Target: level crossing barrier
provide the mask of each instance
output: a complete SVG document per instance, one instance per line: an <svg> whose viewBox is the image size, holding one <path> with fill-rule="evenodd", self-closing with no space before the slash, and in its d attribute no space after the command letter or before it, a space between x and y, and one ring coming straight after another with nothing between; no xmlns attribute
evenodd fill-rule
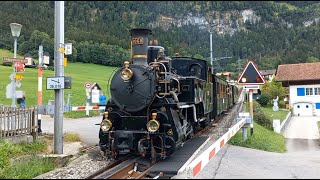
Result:
<svg viewBox="0 0 320 180"><path fill-rule="evenodd" d="M74 106L73 108L72 106L72 111L76 111L87 110L104 110L106 106Z"/></svg>
<svg viewBox="0 0 320 180"><path fill-rule="evenodd" d="M182 175L186 175L188 179L191 178L191 179L195 178L198 174L209 162L217 154L219 150L223 148L224 146L230 139L232 137L242 128L246 129L249 125L249 124L253 123L251 118L244 114L247 114L245 113L239 113L239 114L234 125L229 128L228 128L227 132L226 132L215 141L198 156L190 161L178 171L178 174ZM236 106L236 113L241 112L243 109L243 104L245 92L243 89L241 89L237 103L239 103L239 106Z"/></svg>
<svg viewBox="0 0 320 180"><path fill-rule="evenodd" d="M188 165L186 169L188 174L186 175L191 178L198 176L197 175L209 162L217 153L228 141L231 137L235 135L242 127L242 126L246 124L247 119L245 118L243 118L232 127L222 136L216 141L206 150L199 156Z"/></svg>

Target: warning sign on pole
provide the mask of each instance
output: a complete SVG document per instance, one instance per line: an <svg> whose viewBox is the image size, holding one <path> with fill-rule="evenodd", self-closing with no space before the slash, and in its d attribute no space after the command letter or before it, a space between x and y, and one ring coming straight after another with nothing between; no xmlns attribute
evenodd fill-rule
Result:
<svg viewBox="0 0 320 180"><path fill-rule="evenodd" d="M91 83L90 82L86 82L84 85L84 87L88 89L91 88Z"/></svg>

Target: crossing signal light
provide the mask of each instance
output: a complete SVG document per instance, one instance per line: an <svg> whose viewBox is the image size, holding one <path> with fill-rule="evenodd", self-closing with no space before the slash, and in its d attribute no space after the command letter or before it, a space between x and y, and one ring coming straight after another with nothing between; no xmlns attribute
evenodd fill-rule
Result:
<svg viewBox="0 0 320 180"><path fill-rule="evenodd" d="M261 75L258 69L254 63L252 62L254 61L249 61L241 74L238 79L237 83L240 85L263 85L265 82L264 78Z"/></svg>
<svg viewBox="0 0 320 180"><path fill-rule="evenodd" d="M258 75L256 78L256 82L259 83L261 82L261 79Z"/></svg>
<svg viewBox="0 0 320 180"><path fill-rule="evenodd" d="M244 77L241 79L242 83L246 83L247 82L247 78L245 77Z"/></svg>

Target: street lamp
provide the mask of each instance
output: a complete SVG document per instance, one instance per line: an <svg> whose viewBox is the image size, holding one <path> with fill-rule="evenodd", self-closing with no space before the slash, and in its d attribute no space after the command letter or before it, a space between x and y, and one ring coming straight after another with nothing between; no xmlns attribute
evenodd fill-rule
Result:
<svg viewBox="0 0 320 180"><path fill-rule="evenodd" d="M17 48L17 40L20 35L21 30L22 26L21 24L15 23L10 23L11 32L13 37L14 37L14 58L16 58ZM16 84L15 80L16 70L15 62L13 62L13 72L11 76L12 84L12 107L16 107Z"/></svg>

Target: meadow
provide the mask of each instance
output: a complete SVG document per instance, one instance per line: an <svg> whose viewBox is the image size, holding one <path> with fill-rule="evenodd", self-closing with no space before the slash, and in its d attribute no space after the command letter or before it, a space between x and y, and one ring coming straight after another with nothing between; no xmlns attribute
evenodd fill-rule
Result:
<svg viewBox="0 0 320 180"><path fill-rule="evenodd" d="M102 88L102 92L107 95L107 99L110 97L109 86L108 81L111 75L113 70L117 69L117 67L112 67L100 65L85 63L72 63L68 62L67 66L63 68L65 76L69 76L72 78L71 89L64 89L64 99L66 104L67 102L68 94L70 94L71 106L82 106L86 105L86 89L83 85L87 82L90 82L92 84L96 83ZM26 103L27 107L29 107L37 105L38 93L38 68L25 68L25 72L17 73L24 77L20 80L22 86L15 89L25 91L26 95ZM13 70L13 66L4 66L0 63L0 104L7 105L12 105L12 100L6 98L6 86L12 81L9 77ZM55 76L53 70L43 70L42 87L43 98L42 103L47 105L49 100L54 100L55 96L54 94L54 90L46 90L46 77L50 77ZM5 50L0 50L0 57L2 62L3 57L13 57L13 53L9 51ZM22 56L17 55L20 59Z"/></svg>

